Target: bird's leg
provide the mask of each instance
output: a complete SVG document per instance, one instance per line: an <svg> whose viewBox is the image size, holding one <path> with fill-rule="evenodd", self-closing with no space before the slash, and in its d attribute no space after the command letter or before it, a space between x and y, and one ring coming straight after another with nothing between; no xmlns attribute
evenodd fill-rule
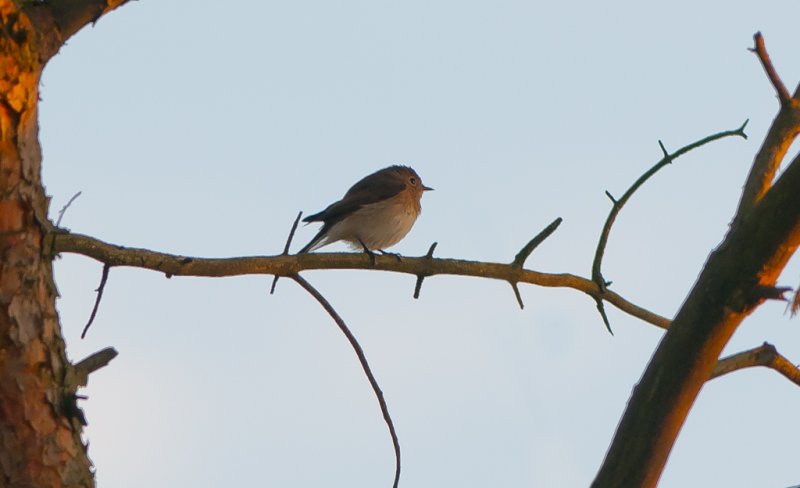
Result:
<svg viewBox="0 0 800 488"><path fill-rule="evenodd" d="M369 256L372 266L375 267L376 265L376 257L375 253L368 248L361 238L358 238L358 241L361 245L365 253Z"/></svg>
<svg viewBox="0 0 800 488"><path fill-rule="evenodd" d="M376 250L382 254L382 255L387 256L392 256L396 258L398 262L402 261L402 256L398 253L390 252L380 249Z"/></svg>

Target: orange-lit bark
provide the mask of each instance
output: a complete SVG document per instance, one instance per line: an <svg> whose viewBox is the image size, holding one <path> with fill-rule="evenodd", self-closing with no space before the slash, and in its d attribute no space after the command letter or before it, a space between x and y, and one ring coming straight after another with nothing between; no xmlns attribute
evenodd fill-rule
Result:
<svg viewBox="0 0 800 488"><path fill-rule="evenodd" d="M658 347L639 383L635 388L606 457L593 483L593 487L651 487L656 485L679 432L702 386L709 378L722 350L742 320L766 299L776 295L772 289L780 273L800 243L800 156L796 157L773 185L772 179L789 146L800 131L800 101L796 92L794 98L782 102L780 111L755 159L754 167L745 186L742 202L726 239L710 256L698 279Z"/></svg>
<svg viewBox="0 0 800 488"><path fill-rule="evenodd" d="M41 155L38 139L37 105L39 80L45 63L58 49L66 38L77 30L86 9L97 12L97 6L88 2L64 2L61 16L55 15L42 3L0 1L0 183L0 487L86 487L95 486L86 449L80 437L81 431L80 413L75 404L75 382L70 380L71 366L67 360L55 309L56 290L52 279L51 258L42 254L42 243L49 224L46 219L48 202L40 179Z"/></svg>

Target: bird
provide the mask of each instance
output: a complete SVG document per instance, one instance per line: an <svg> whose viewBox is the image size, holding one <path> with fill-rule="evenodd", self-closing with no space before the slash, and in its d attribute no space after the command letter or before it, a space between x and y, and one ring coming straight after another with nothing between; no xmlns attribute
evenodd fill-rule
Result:
<svg viewBox="0 0 800 488"><path fill-rule="evenodd" d="M393 165L377 171L365 177L353 185L340 200L333 203L323 210L302 220L307 223L322 222L322 227L310 242L298 252L307 253L337 241L344 241L354 249L361 249L369 255L374 265L375 259L374 251L394 255L399 259L399 254L391 253L384 250L395 245L407 235L421 212L420 201L423 193L434 189L424 185L415 170L407 166Z"/></svg>

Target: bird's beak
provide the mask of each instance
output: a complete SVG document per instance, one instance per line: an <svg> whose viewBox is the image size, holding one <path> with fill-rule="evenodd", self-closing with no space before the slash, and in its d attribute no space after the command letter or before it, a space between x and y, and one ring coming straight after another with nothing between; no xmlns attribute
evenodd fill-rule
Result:
<svg viewBox="0 0 800 488"><path fill-rule="evenodd" d="M424 186L423 184L422 189L423 187L423 191L433 191L434 189L430 187Z"/></svg>

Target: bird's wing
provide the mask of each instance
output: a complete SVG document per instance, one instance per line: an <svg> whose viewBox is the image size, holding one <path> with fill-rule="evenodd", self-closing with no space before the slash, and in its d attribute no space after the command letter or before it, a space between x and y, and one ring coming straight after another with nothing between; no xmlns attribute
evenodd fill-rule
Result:
<svg viewBox="0 0 800 488"><path fill-rule="evenodd" d="M405 187L405 182L399 181L390 174L380 172L367 176L351 187L342 199L332 204L322 211L304 218L303 222L325 221L327 225L332 225L363 206L388 199L400 193Z"/></svg>

